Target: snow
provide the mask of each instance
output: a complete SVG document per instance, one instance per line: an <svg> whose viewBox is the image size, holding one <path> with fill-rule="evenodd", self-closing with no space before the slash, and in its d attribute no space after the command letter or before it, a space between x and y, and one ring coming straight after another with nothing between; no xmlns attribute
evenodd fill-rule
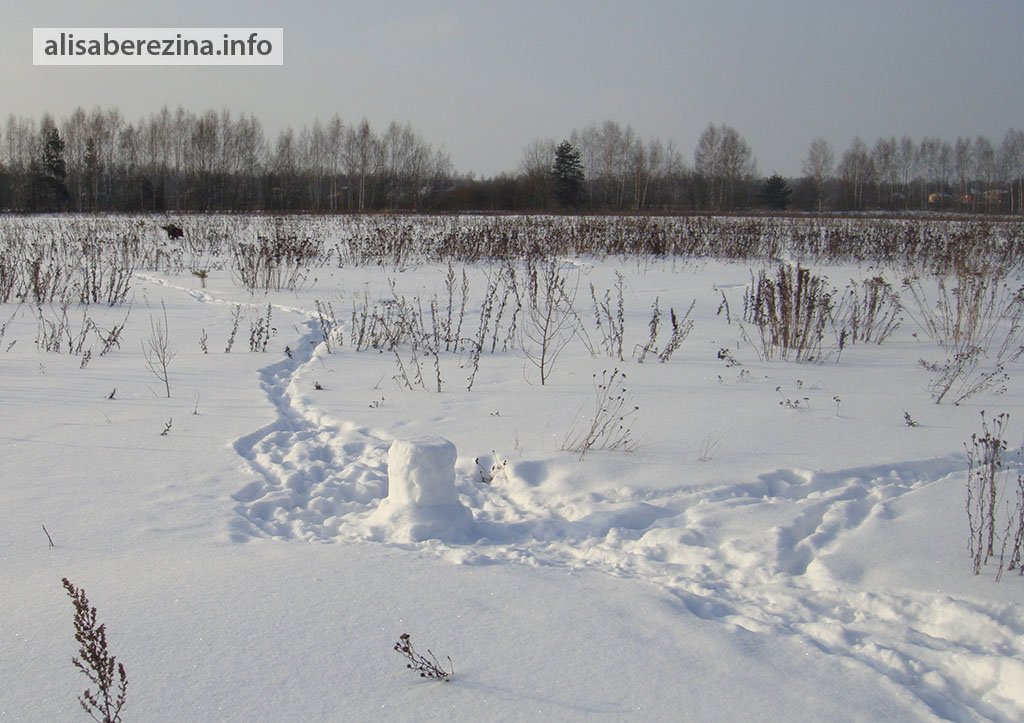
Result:
<svg viewBox="0 0 1024 723"><path fill-rule="evenodd" d="M942 352L909 317L882 345L852 345L820 364L760 360L736 321L755 263L676 259L581 259L564 259L578 282L576 308L597 348L589 284L600 295L624 275L626 344L621 362L573 337L555 362L546 385L517 342L503 350L507 314L494 350L482 354L472 390L466 390L472 361L464 351L439 353L442 392L433 391L434 359L421 358L426 387L403 384L398 361L412 369L410 350L353 349L350 312L368 299L419 298L425 311L435 294L444 314L446 266L318 266L298 289L253 293L239 286L225 261L213 261L204 287L186 268L140 268L133 277L130 314L119 349L89 358L37 349L38 309L14 303L0 305L2 398L0 409L0 611L0 720L85 720L76 700L87 682L73 667L72 607L59 582L65 576L86 591L129 678L125 720L788 720L1019 720L1024 717L1024 578L1008 572L997 585L992 563L974 577L967 551L965 442L980 429L980 413L1009 412L1010 465L1024 437L1021 362L1009 364L1006 392L983 392L958 405L932 403L922 359L936 362ZM616 368L623 372L636 450L563 450L594 415L595 377ZM636 362L656 296L662 310L694 308L694 330L668 362ZM390 647L403 633L456 668L450 685L419 680ZM167 310L172 397L146 367L142 346ZM464 266L471 288L462 337L475 334L485 291L497 268L483 263ZM906 270L863 264L816 266L836 286L880 273L896 285ZM331 301L345 340L328 349L317 315L317 302ZM88 313L103 330L124 318L127 307L89 306ZM271 306L267 351L250 351L250 333ZM242 318L231 353L224 353L238 307ZM725 294L734 318L717 312Z"/></svg>
<svg viewBox="0 0 1024 723"><path fill-rule="evenodd" d="M459 501L455 485L456 448L450 441L436 437L421 437L414 439L396 439L388 446L387 495L367 520L368 526L379 529L377 536L382 539L397 542L418 542L435 539L451 542L466 542L471 538L472 511Z"/></svg>

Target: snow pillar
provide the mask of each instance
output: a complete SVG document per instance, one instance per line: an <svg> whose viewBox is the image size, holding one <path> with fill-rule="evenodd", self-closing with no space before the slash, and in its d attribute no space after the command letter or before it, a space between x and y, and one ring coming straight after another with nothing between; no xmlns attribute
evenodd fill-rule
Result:
<svg viewBox="0 0 1024 723"><path fill-rule="evenodd" d="M447 541L464 541L469 538L472 525L472 512L459 501L455 486L456 447L450 441L437 437L422 437L413 439L396 440L391 444L388 454L388 495L371 517L371 525L380 528L385 537L397 541L421 541L427 539L439 539Z"/></svg>

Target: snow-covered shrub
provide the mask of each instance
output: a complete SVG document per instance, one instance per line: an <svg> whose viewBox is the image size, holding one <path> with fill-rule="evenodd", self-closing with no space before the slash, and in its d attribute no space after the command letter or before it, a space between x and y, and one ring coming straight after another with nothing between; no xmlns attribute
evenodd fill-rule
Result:
<svg viewBox="0 0 1024 723"><path fill-rule="evenodd" d="M137 233L125 224L113 224L111 228L100 230L92 224L77 221L43 219L38 221L10 221L0 224L0 303L17 300L38 304L67 302L87 304L104 302L112 307L127 301L132 276L138 265L140 241Z"/></svg>
<svg viewBox="0 0 1024 723"><path fill-rule="evenodd" d="M994 388L1000 392L1008 378L1004 368L1024 355L1024 287L1014 288L1008 285L992 267L984 265L974 271L960 267L956 286L950 289L942 276L936 280L937 290L934 299L930 299L920 279L909 279L904 283L914 299L917 312L915 320L946 355L945 360L928 366L937 372L929 387L934 401L939 404L952 391L954 405L980 392Z"/></svg>
<svg viewBox="0 0 1024 723"><path fill-rule="evenodd" d="M232 266L233 276L240 285L250 290L294 290L302 284L310 267L323 264L325 260L322 241L279 233L272 238L260 235L256 243L237 243L232 246L233 261Z"/></svg>
<svg viewBox="0 0 1024 723"><path fill-rule="evenodd" d="M1007 503L1008 518L1004 526L999 521L999 501L1008 476L1004 472L1004 456L1008 446L1004 438L1009 415L1005 413L997 415L990 426L982 410L982 433L972 435L970 444L965 444L968 466L966 511L968 515L969 531L968 549L971 556L975 575L994 557L998 557L997 581L1001 577L1008 547L1010 555L1009 562L1005 569L1021 569L1021 546L1024 541L1024 476L1017 475L1017 507L1011 511ZM1003 531L1000 550L996 550L999 530Z"/></svg>
<svg viewBox="0 0 1024 723"><path fill-rule="evenodd" d="M762 269L744 293L744 321L754 324L758 329L763 357L769 359L776 357L801 361L819 360L823 352L824 331L831 322L832 296L825 277L815 275L800 265L782 263L777 266L774 276Z"/></svg>
<svg viewBox="0 0 1024 723"><path fill-rule="evenodd" d="M79 314L68 315L73 303L66 299L57 306L50 305L46 308L41 304L37 305L34 310L37 322L37 331L35 343L39 350L51 353L65 353L73 355L91 356L93 346L98 344L100 348L99 356L104 356L115 348L120 348L120 338L131 311L130 306L121 321L113 321L109 329L101 328L94 317L94 307L79 304L80 321L72 321L79 318Z"/></svg>
<svg viewBox="0 0 1024 723"><path fill-rule="evenodd" d="M254 319L250 321L250 351L255 352L259 351L266 352L270 337L276 330L271 326L272 310L272 304L267 303L266 316L258 315Z"/></svg>
<svg viewBox="0 0 1024 723"><path fill-rule="evenodd" d="M850 282L836 314L843 338L851 343L868 343L881 344L898 329L902 321L900 315L901 307L899 296L882 276L875 276L858 283Z"/></svg>
<svg viewBox="0 0 1024 723"><path fill-rule="evenodd" d="M594 309L596 327L602 337L601 346L607 355L623 361L623 349L625 318L623 294L625 285L623 275L616 269L615 274L616 281L615 286L616 296L614 305L611 296L611 290L606 290L600 301L597 297L595 287L591 283L590 288Z"/></svg>
<svg viewBox="0 0 1024 723"><path fill-rule="evenodd" d="M690 316L696 304L696 299L691 303L687 311L680 320L674 309L670 307L670 325L672 330L669 338L661 349L657 348L662 315L660 307L660 300L657 296L652 306L652 315L648 325L649 335L647 343L634 351L638 363L643 363L649 355L656 356L661 363L667 362L693 329L694 323Z"/></svg>
<svg viewBox="0 0 1024 723"><path fill-rule="evenodd" d="M411 298L395 293L392 281L392 298L372 303L368 295L364 295L361 309L354 302L351 320L351 343L356 351L372 349L391 351L394 357L396 372L393 378L398 384L410 390L416 387L440 392L443 384L440 357L444 321L440 316L435 298L431 300L426 314L419 295ZM424 367L430 363L433 368L433 380L424 374ZM326 336L330 334L321 311L321 326ZM340 342L340 326L337 335Z"/></svg>
<svg viewBox="0 0 1024 723"><path fill-rule="evenodd" d="M564 442L562 448L567 451L579 452L580 460L592 449L633 451L637 447L630 427L631 419L640 408L631 403L624 382L626 375L615 368L609 376L608 370L603 371L600 380L594 374L595 398L595 412L587 425L578 433L575 428L571 429Z"/></svg>
<svg viewBox="0 0 1024 723"><path fill-rule="evenodd" d="M324 345L328 354L332 353L334 348L343 346L344 337L342 326L334 312L333 305L330 300L322 301L315 298L315 306Z"/></svg>
<svg viewBox="0 0 1024 723"><path fill-rule="evenodd" d="M1018 473L1016 480L1015 499L1015 505L1007 522L1000 558L1000 566L1002 569L1009 542L1009 559L1004 566L1006 570L1017 570L1018 575L1024 575L1024 526L1024 473ZM1011 542L1010 533L1016 528Z"/></svg>

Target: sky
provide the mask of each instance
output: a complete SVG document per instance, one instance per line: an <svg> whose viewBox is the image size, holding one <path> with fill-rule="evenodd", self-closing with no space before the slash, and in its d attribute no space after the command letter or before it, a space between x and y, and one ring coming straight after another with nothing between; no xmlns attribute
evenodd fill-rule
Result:
<svg viewBox="0 0 1024 723"><path fill-rule="evenodd" d="M168 104L200 113L210 108L257 115L272 135L288 125L295 130L336 113L351 124L365 117L379 133L392 121L411 124L429 143L447 150L457 171L484 176L515 171L528 144L536 138L560 140L575 130L610 119L648 139L672 140L691 164L698 137L711 122L734 126L752 147L761 174L798 175L812 139L818 135L831 143L838 159L856 135L870 144L882 136L988 137L997 145L1009 128L1024 129L1024 3L1019 0L811 0L617 1L585 0L313 2L309 0L186 0L151 5L134 0L53 0L5 9L0 34L0 114L39 117L47 111L59 119L79 107L117 107L128 120L140 119ZM285 33L283 67L33 67L32 27L281 27Z"/></svg>

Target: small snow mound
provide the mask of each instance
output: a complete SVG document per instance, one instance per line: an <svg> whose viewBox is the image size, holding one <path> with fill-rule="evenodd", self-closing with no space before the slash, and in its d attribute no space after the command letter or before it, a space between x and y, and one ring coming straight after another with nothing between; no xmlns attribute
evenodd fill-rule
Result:
<svg viewBox="0 0 1024 723"><path fill-rule="evenodd" d="M384 538L399 542L417 542L428 539L438 539L450 542L467 541L471 536L473 521L471 511L459 501L455 488L455 464L457 457L456 447L449 441L435 436L393 441L388 451L388 495L367 521Z"/></svg>

